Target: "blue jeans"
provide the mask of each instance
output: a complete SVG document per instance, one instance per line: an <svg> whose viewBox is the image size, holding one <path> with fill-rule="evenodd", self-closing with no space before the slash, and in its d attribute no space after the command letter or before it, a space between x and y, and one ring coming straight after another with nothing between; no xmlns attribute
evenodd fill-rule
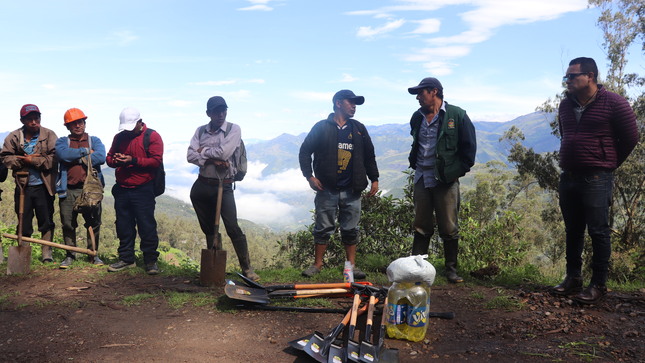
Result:
<svg viewBox="0 0 645 363"><path fill-rule="evenodd" d="M157 224L154 215L155 203L154 187L152 181L141 186L134 188L125 188L115 184L112 190L116 215L116 230L120 243L118 250L120 260L127 263L135 263L135 240L137 232L137 228L141 240L140 244L140 248L143 254L145 264L156 262L158 258L159 254L157 250L159 242L157 231Z"/></svg>
<svg viewBox="0 0 645 363"><path fill-rule="evenodd" d="M415 212L414 227L416 231L426 237L431 237L434 232L434 227L435 217L440 237L444 242L459 239L458 215L460 203L459 180L449 184L440 184L431 188L425 188L422 177L414 186L414 208Z"/></svg>
<svg viewBox="0 0 645 363"><path fill-rule="evenodd" d="M607 278L611 248L609 221L609 208L611 204L613 184L613 173L608 171L598 171L587 173L577 173L565 172L561 173L559 188L560 204L566 231L566 253L567 275L576 277L581 276L585 227L591 237L593 253L591 266L593 274L591 280L591 284L605 285Z"/></svg>
<svg viewBox="0 0 645 363"><path fill-rule="evenodd" d="M361 207L361 192L355 192L351 189L336 190L334 189L324 189L326 190L316 192L315 201L315 224L313 232L314 240L315 244L328 244L330 237L335 230L335 222L337 216L340 227L341 239L344 244L349 245L355 245L358 241L358 224L360 219Z"/></svg>

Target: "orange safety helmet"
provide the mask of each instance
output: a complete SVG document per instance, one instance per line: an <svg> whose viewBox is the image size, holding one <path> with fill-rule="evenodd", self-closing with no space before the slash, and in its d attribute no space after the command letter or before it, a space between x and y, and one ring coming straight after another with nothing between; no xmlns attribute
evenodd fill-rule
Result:
<svg viewBox="0 0 645 363"><path fill-rule="evenodd" d="M88 118L87 117L80 109L76 108L71 108L66 111L64 115L64 124L66 124L82 119L84 120Z"/></svg>

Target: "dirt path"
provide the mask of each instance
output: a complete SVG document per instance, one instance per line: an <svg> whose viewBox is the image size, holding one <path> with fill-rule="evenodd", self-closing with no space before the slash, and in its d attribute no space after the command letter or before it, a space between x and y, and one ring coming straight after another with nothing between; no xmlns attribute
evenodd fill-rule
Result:
<svg viewBox="0 0 645 363"><path fill-rule="evenodd" d="M189 306L176 309L169 306L168 293L181 292L217 297L215 305L231 305L221 289L208 289L198 286L195 281L178 277L123 273L107 274L104 268L76 268L66 271L45 267L24 276L0 276L0 362L114 362L121 361L156 362L312 362L307 355L288 347L288 342L317 330L327 332L341 320L341 314L299 313L239 310L221 311L211 304L200 307ZM508 290L467 284L459 286L438 286L432 290L432 311L454 311L457 317L452 320L431 319L425 342L415 343L386 339L386 346L399 349L401 362L548 362L553 361L582 362L642 362L645 355L645 293L621 294L613 292L599 305L582 307L566 299L554 297L539 291ZM513 311L487 306L497 300L523 304L521 310ZM125 305L122 299L139 294L153 294L138 305ZM346 308L350 299L338 299L338 304Z"/></svg>

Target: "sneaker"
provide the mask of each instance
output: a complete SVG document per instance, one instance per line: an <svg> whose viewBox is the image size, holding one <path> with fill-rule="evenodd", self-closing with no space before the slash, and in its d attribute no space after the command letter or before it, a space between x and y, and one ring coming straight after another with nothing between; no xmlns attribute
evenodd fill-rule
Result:
<svg viewBox="0 0 645 363"><path fill-rule="evenodd" d="M150 262L152 263L147 263L145 266L145 270L147 274L152 275L156 275L159 273L159 269L156 262Z"/></svg>
<svg viewBox="0 0 645 363"><path fill-rule="evenodd" d="M97 255L92 258L90 258L90 263L91 263L96 266L103 266L104 264L104 263Z"/></svg>
<svg viewBox="0 0 645 363"><path fill-rule="evenodd" d="M357 267L354 267L353 269L353 273L354 279L361 280L366 278L366 274L361 270Z"/></svg>
<svg viewBox="0 0 645 363"><path fill-rule="evenodd" d="M59 268L62 269L66 269L70 268L74 261L74 258L68 256L61 262Z"/></svg>
<svg viewBox="0 0 645 363"><path fill-rule="evenodd" d="M311 277L321 272L321 270L315 266L313 265L310 266L310 267L302 272L302 275L306 277Z"/></svg>
<svg viewBox="0 0 645 363"><path fill-rule="evenodd" d="M117 262L108 266L108 271L111 272L115 272L120 271L127 268L133 267L137 264L133 263L128 263L121 260Z"/></svg>
<svg viewBox="0 0 645 363"><path fill-rule="evenodd" d="M46 264L53 263L53 259L51 258L46 258L42 260L42 263Z"/></svg>

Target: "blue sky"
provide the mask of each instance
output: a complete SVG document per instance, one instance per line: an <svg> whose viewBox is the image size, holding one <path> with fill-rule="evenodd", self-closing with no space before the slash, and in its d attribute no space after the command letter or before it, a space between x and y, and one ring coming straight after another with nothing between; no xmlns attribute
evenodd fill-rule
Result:
<svg viewBox="0 0 645 363"><path fill-rule="evenodd" d="M0 132L19 128L18 110L25 103L36 103L42 111L42 124L62 136L67 133L61 122L66 109L77 106L88 115L88 131L102 138L109 145L118 125L118 115L125 106L137 107L148 125L160 132L166 143L166 163L179 172L189 172L190 166L185 161L186 144L198 126L207 122L204 107L209 96L222 95L229 104L228 120L241 125L244 139L269 139L284 133L297 134L308 131L314 123L331 112L331 97L337 90L348 88L367 99L357 110L356 118L368 125L406 122L418 103L406 90L428 76L435 76L442 81L446 100L465 108L474 121L506 121L534 111L535 107L561 90L561 79L571 58L588 55L597 59L602 77L607 68L602 46L602 35L596 24L599 10L587 8L587 0L384 0L362 1L340 0L194 0L30 1L1 1L0 5L1 57L0 64ZM643 53L634 48L630 67L643 74ZM186 198L186 190L176 187L178 197ZM257 181L262 182L261 168Z"/></svg>

